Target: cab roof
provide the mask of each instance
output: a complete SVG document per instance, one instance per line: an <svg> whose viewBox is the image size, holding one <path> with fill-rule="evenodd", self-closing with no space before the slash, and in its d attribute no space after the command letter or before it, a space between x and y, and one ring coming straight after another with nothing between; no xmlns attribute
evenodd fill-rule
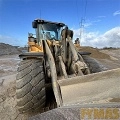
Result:
<svg viewBox="0 0 120 120"><path fill-rule="evenodd" d="M36 22L38 24L42 24L46 23L55 24L61 27L65 26L65 24L63 23L56 22L48 21L41 19L35 19L34 22Z"/></svg>

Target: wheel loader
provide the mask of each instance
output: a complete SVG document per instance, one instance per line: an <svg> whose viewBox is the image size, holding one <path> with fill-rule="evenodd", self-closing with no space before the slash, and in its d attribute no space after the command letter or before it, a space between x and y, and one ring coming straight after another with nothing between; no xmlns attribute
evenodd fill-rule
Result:
<svg viewBox="0 0 120 120"><path fill-rule="evenodd" d="M74 108L80 106L85 107L86 105L89 107L101 107L99 106L106 107L118 107L118 102L110 102L111 99L119 99L120 97L120 69L116 69L102 72L99 65L96 66L95 63L89 56L90 53L82 51L82 52L78 51L76 47L73 42L73 31L68 28L68 26L63 23L53 22L40 19L35 19L32 23L32 27L36 30L36 34L29 33L28 38L28 52L23 53L18 56L21 58L18 69L18 73L16 77L16 90L17 104L18 110L22 113L44 108L45 108L52 95L54 102L57 108ZM50 93L49 88L51 89L52 93ZM96 71L91 71L95 68ZM92 65L91 62L92 61Z"/></svg>

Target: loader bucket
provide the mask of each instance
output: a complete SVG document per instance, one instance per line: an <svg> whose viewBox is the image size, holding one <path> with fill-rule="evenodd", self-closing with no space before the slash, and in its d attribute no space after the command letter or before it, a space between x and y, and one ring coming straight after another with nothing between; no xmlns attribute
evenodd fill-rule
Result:
<svg viewBox="0 0 120 120"><path fill-rule="evenodd" d="M111 70L110 70L88 75L75 77L62 80L58 81L58 83L60 87L62 99L63 104L61 105L64 106L78 105L83 104L89 104L93 103L97 104L102 103L111 103L111 101L114 102L120 102L120 68L117 69Z"/></svg>

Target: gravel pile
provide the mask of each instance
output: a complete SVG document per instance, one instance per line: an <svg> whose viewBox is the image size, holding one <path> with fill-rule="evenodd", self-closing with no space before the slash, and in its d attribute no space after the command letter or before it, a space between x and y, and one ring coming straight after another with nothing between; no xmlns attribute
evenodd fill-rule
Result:
<svg viewBox="0 0 120 120"><path fill-rule="evenodd" d="M84 46L80 46L80 48L78 48L78 51L90 52L92 54L90 56L96 59L110 59L110 56L107 54L102 52L101 53L99 49L91 47Z"/></svg>
<svg viewBox="0 0 120 120"><path fill-rule="evenodd" d="M17 47L7 44L3 43L0 43L0 55L7 55L20 54L21 53L21 49L20 51Z"/></svg>

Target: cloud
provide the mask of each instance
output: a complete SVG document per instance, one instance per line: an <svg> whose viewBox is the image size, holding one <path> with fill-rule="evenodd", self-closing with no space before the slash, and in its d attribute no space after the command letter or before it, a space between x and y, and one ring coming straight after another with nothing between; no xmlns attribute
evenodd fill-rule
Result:
<svg viewBox="0 0 120 120"><path fill-rule="evenodd" d="M101 22L101 20L99 19L92 21L83 22L83 26L86 28L87 28L99 22Z"/></svg>
<svg viewBox="0 0 120 120"><path fill-rule="evenodd" d="M103 34L102 35L98 33L100 32L84 32L84 34L82 36L81 41L81 45L84 46L89 46L101 48L106 47L120 47L120 27L116 27L114 28L113 28L109 30ZM74 32L75 37L79 37L80 29L76 30L73 30Z"/></svg>
<svg viewBox="0 0 120 120"><path fill-rule="evenodd" d="M94 23L91 22L83 24L85 26L83 27L88 27L94 25L92 24Z"/></svg>
<svg viewBox="0 0 120 120"><path fill-rule="evenodd" d="M99 18L98 20L91 21L94 23L97 23L101 21Z"/></svg>
<svg viewBox="0 0 120 120"><path fill-rule="evenodd" d="M23 43L26 43L22 40L15 38L11 36L0 35L0 43L4 43L16 46L24 46L25 44ZM22 41L23 41L23 42L22 43Z"/></svg>
<svg viewBox="0 0 120 120"><path fill-rule="evenodd" d="M107 16L98 16L98 18L105 18Z"/></svg>
<svg viewBox="0 0 120 120"><path fill-rule="evenodd" d="M113 16L120 15L120 10L116 11L113 13Z"/></svg>

